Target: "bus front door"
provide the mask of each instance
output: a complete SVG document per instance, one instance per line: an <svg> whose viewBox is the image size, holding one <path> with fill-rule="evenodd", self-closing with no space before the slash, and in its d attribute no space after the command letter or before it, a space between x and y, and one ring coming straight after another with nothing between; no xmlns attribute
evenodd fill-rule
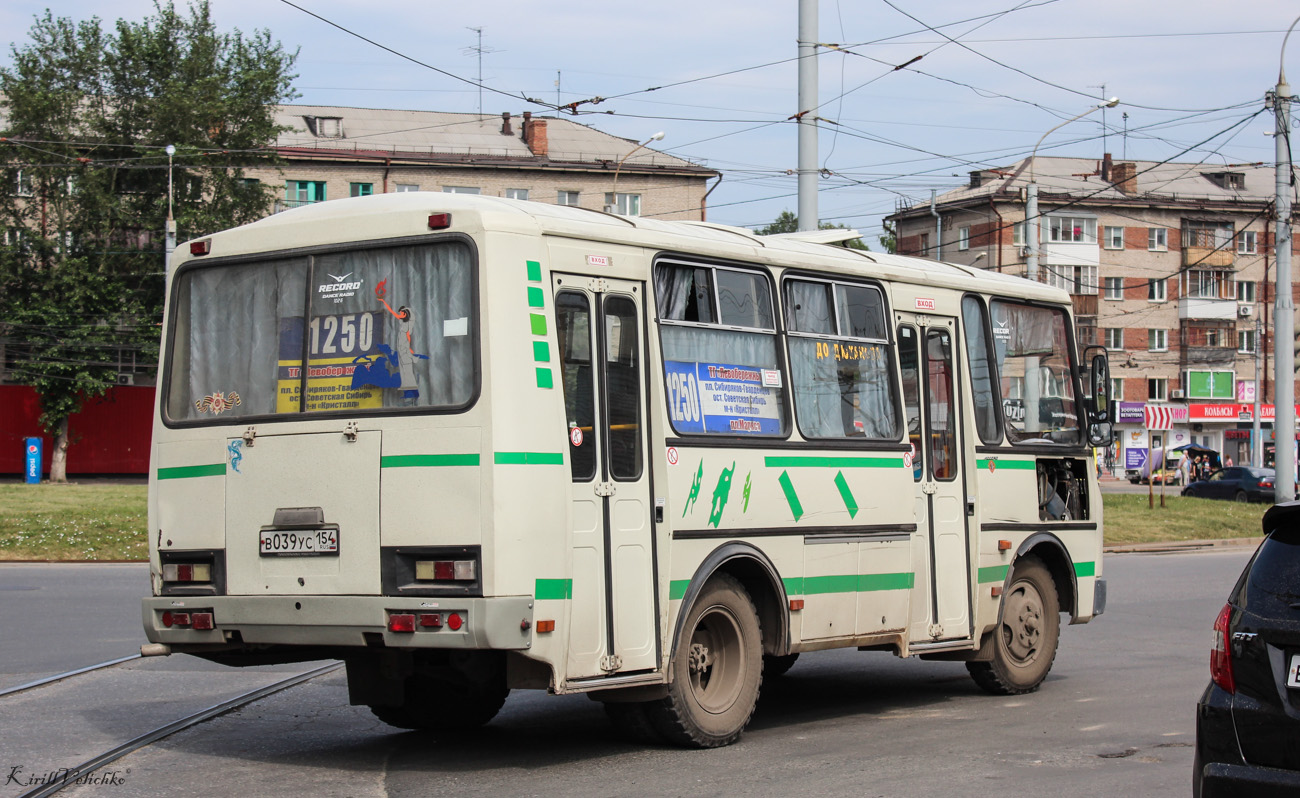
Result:
<svg viewBox="0 0 1300 798"><path fill-rule="evenodd" d="M908 429L913 448L917 537L913 556L916 578L909 637L914 645L970 638L970 624L970 559L965 494L965 467L960 426L961 412L957 397L956 320L950 317L899 314L898 338Z"/></svg>
<svg viewBox="0 0 1300 798"><path fill-rule="evenodd" d="M568 680L651 670L658 665L653 556L653 529L649 470L646 464L646 403L644 285L639 283L574 275L554 276L556 323L573 483L572 590L567 670Z"/></svg>

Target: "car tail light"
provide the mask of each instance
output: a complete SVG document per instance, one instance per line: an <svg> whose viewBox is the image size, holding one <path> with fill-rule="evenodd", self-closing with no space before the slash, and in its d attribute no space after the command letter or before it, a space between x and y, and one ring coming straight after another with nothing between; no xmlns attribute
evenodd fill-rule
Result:
<svg viewBox="0 0 1300 798"><path fill-rule="evenodd" d="M1261 478L1258 483L1259 487L1266 488L1274 488L1274 480L1271 478Z"/></svg>
<svg viewBox="0 0 1300 798"><path fill-rule="evenodd" d="M1225 605L1216 619L1213 628L1213 643L1210 656L1210 668L1212 681L1227 692L1235 694L1235 682L1233 674L1229 636L1229 624L1231 613L1231 605Z"/></svg>

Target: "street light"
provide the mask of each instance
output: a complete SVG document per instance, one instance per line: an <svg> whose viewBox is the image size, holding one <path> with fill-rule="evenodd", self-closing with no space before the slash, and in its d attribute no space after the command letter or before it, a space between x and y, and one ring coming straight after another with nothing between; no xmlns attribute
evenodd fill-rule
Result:
<svg viewBox="0 0 1300 798"><path fill-rule="evenodd" d="M1295 364L1294 341L1294 308L1291 280L1291 152L1289 138L1290 89L1284 71L1284 57L1287 41L1300 19L1296 17L1284 38L1279 59L1279 75L1273 97L1276 122L1275 137L1275 236L1276 276L1274 318L1275 389L1274 396L1275 409L1274 436L1276 441L1275 460L1275 503L1291 502L1295 497L1295 435L1294 386Z"/></svg>
<svg viewBox="0 0 1300 798"><path fill-rule="evenodd" d="M1102 108L1115 108L1119 103L1119 98L1113 97L1106 102L1096 105L1048 130L1037 142L1031 154L1029 183L1027 189L1026 224L1026 233L1028 237L1027 279L1038 281L1039 236L1038 191L1035 179L1035 164L1037 151L1047 136L1064 126Z"/></svg>
<svg viewBox="0 0 1300 798"><path fill-rule="evenodd" d="M165 271L170 272L172 258L177 242L177 227L173 214L173 159L176 149L174 145L168 144L165 150L168 157L168 216L166 221L165 240Z"/></svg>
<svg viewBox="0 0 1300 798"><path fill-rule="evenodd" d="M651 143L657 141L662 140L665 136L664 131L654 133L650 138L639 144L620 159L616 167L613 184L612 199L612 203L607 203L605 207L606 212L613 213L617 213L617 184L620 170L623 163L634 154Z"/></svg>

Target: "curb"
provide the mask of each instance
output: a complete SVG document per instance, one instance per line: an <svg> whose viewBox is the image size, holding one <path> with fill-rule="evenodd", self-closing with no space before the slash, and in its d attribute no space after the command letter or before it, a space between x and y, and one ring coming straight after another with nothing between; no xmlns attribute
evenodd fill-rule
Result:
<svg viewBox="0 0 1300 798"><path fill-rule="evenodd" d="M1261 536L1227 539L1179 541L1103 546L1103 552L1116 554L1129 553L1171 553L1252 547L1257 547L1264 538Z"/></svg>

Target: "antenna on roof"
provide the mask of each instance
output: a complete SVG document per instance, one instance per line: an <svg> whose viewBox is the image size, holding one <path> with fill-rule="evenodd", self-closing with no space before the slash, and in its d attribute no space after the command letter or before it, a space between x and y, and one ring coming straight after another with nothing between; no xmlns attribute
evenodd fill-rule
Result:
<svg viewBox="0 0 1300 798"><path fill-rule="evenodd" d="M478 77L477 81L478 89L478 112L481 117L483 110L482 101L483 85L482 62L483 55L499 52L489 47L485 48L482 43L482 37L483 27L466 27L477 34L477 44L462 48L463 55L476 55L478 64Z"/></svg>

